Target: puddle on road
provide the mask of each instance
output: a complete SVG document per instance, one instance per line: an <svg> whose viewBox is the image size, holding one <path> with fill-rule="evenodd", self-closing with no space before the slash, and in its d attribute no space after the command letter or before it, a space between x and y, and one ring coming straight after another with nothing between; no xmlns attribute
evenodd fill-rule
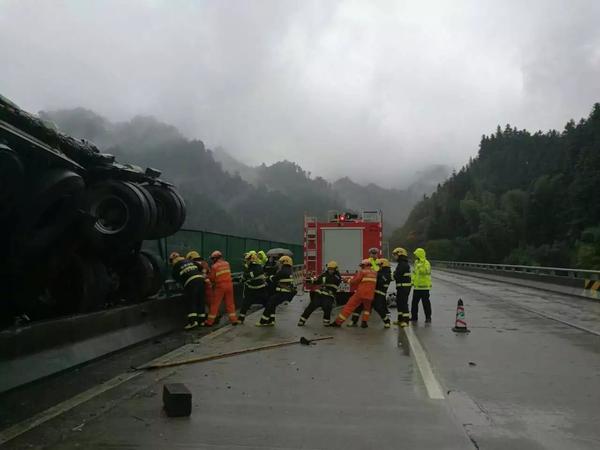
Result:
<svg viewBox="0 0 600 450"><path fill-rule="evenodd" d="M402 350L404 355L409 356L410 356L410 347L407 334L406 333L404 329L399 329L398 332L398 345Z"/></svg>

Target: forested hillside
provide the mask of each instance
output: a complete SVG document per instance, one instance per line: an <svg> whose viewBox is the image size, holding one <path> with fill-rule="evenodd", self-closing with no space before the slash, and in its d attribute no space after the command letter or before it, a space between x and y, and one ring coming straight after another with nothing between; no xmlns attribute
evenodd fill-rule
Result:
<svg viewBox="0 0 600 450"><path fill-rule="evenodd" d="M595 104L589 117L578 122L569 121L562 132L554 131L532 133L507 126L481 139L478 155L428 197L416 205L404 226L394 232L391 244L413 248L419 245L425 245L431 258L472 261L600 268L600 104Z"/></svg>

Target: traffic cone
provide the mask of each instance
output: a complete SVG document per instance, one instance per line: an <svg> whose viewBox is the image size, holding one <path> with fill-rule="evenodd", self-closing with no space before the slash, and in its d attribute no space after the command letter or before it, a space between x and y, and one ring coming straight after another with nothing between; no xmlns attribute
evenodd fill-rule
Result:
<svg viewBox="0 0 600 450"><path fill-rule="evenodd" d="M452 331L460 333L469 333L470 331L467 327L466 319L465 318L464 305L462 299L459 299L458 301L456 313L455 325L452 329Z"/></svg>

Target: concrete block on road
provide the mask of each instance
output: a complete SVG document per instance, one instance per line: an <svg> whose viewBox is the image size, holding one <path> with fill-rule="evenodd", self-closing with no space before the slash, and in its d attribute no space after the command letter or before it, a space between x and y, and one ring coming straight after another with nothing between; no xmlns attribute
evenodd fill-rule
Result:
<svg viewBox="0 0 600 450"><path fill-rule="evenodd" d="M172 383L170 384L165 384L163 388L163 404L166 414L170 417L183 417L191 415L192 397L190 390L182 383Z"/></svg>

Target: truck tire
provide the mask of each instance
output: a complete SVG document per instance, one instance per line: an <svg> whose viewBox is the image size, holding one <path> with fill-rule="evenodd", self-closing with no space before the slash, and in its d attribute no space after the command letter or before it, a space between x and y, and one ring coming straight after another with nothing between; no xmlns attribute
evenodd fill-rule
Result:
<svg viewBox="0 0 600 450"><path fill-rule="evenodd" d="M140 252L129 256L119 263L120 268L117 271L119 275L119 285L121 297L132 302L140 302L145 300L150 296L155 284L155 270L151 260L146 254Z"/></svg>
<svg viewBox="0 0 600 450"><path fill-rule="evenodd" d="M154 234L158 225L158 221L159 219L158 215L158 211L156 203L153 197L150 193L145 186L137 184L136 187L141 191L145 198L149 206L149 219L147 228L145 234L144 239L147 239Z"/></svg>
<svg viewBox="0 0 600 450"><path fill-rule="evenodd" d="M29 257L32 254L39 254L58 240L61 236L77 219L77 206L84 187L84 182L81 176L68 170L60 169L54 169L43 175L31 188L28 195L23 201L24 209L19 213L12 242L12 254L17 260Z"/></svg>
<svg viewBox="0 0 600 450"><path fill-rule="evenodd" d="M154 199L157 207L158 215L158 222L156 228L145 238L150 239L157 239L169 236L173 234L179 230L185 221L186 214L185 203L182 197L172 188L166 186L152 185L145 186Z"/></svg>
<svg viewBox="0 0 600 450"><path fill-rule="evenodd" d="M152 211L144 193L136 184L130 182L114 180L110 180L93 185L85 194L85 209L94 218L92 225L85 230L87 236L92 247L105 252L111 252L130 245L134 242L143 240L152 221Z"/></svg>
<svg viewBox="0 0 600 450"><path fill-rule="evenodd" d="M111 291L112 284L106 267L99 259L91 258L84 258L76 254L70 254L67 261L54 279L50 281L49 290L55 306L55 312L59 315L63 315L92 312L103 308Z"/></svg>
<svg viewBox="0 0 600 450"><path fill-rule="evenodd" d="M164 276L162 270L162 264L160 258L152 253L145 251L141 251L140 255L148 260L152 266L153 270L153 274L150 285L150 289L146 294L150 297L156 295L162 287L164 280Z"/></svg>
<svg viewBox="0 0 600 450"><path fill-rule="evenodd" d="M0 144L0 220L6 218L15 208L19 201L20 196L23 191L24 177L24 168L20 159L16 153L7 146Z"/></svg>

